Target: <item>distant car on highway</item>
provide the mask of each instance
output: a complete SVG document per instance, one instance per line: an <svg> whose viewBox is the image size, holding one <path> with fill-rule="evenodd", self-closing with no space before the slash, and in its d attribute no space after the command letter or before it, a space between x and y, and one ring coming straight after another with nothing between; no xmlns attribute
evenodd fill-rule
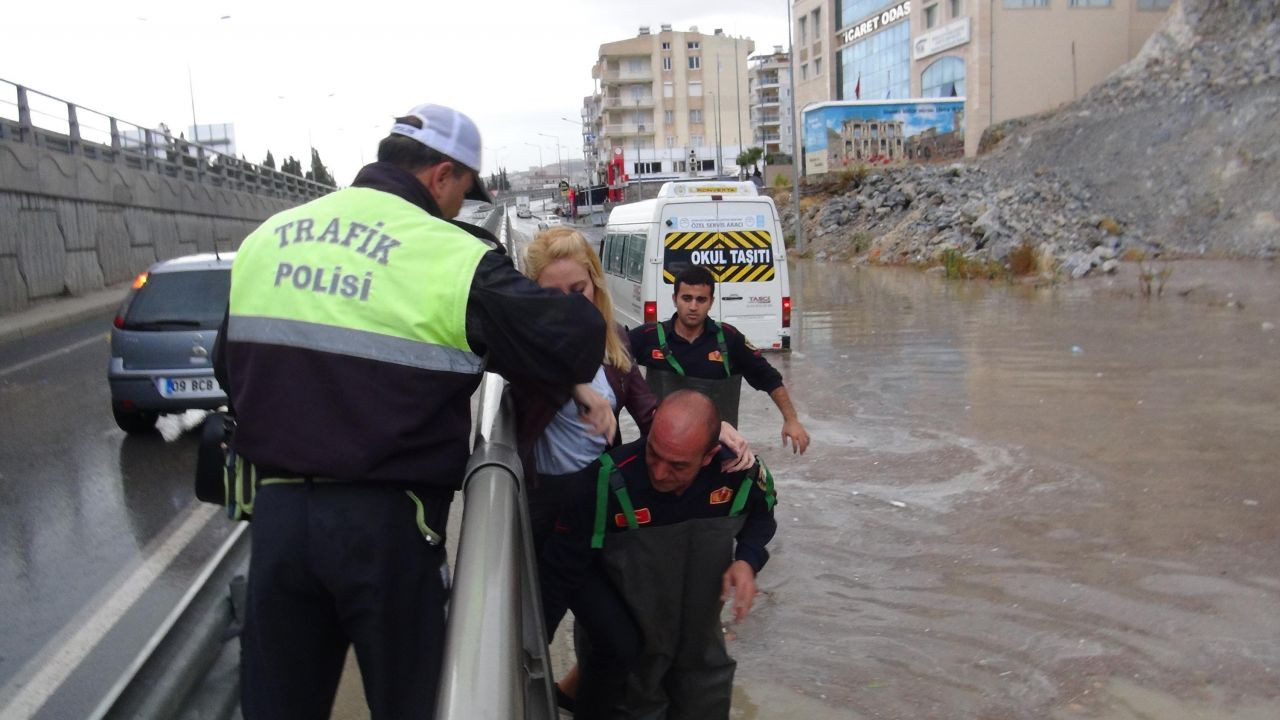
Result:
<svg viewBox="0 0 1280 720"><path fill-rule="evenodd" d="M538 229L543 230L564 225L560 217L553 215L549 215L540 219L538 223Z"/></svg>
<svg viewBox="0 0 1280 720"><path fill-rule="evenodd" d="M532 213L530 207L530 198L527 196L518 196L516 200L516 213L518 218L532 218Z"/></svg>
<svg viewBox="0 0 1280 720"><path fill-rule="evenodd" d="M214 377L211 354L227 304L234 253L207 253L160 261L138 276L114 319L110 337L111 355L107 372L113 416L118 426L129 434L151 432L160 414L181 412L191 409L212 409L227 404L226 394Z"/></svg>

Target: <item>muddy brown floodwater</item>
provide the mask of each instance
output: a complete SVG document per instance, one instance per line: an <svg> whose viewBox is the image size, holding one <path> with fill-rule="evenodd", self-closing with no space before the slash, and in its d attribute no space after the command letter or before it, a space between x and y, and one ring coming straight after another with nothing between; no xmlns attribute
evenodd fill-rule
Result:
<svg viewBox="0 0 1280 720"><path fill-rule="evenodd" d="M744 427L779 475L779 533L754 614L728 631L739 664L734 718L1081 718L1185 720L1280 718L1280 304L1280 273L1274 263L1178 263L1162 299L1141 298L1131 265L1119 277L1045 288L951 281L918 271L797 263L792 270L795 352L775 357L814 441L808 455L790 459L777 448L780 419L764 395L744 390Z"/></svg>

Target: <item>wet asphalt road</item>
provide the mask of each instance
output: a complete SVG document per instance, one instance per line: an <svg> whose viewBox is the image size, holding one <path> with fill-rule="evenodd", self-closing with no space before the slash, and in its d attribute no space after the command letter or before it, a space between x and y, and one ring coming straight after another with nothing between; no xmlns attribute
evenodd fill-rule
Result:
<svg viewBox="0 0 1280 720"><path fill-rule="evenodd" d="M191 488L196 436L187 431L202 415L164 417L154 435L129 438L113 424L106 381L108 313L45 334L0 346L0 609L0 717L85 717L167 614L232 527L211 506L196 503Z"/></svg>

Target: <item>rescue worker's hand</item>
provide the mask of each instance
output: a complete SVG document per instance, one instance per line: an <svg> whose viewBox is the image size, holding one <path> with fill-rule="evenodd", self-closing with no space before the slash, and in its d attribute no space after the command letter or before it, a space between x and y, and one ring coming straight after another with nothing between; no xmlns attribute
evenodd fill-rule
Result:
<svg viewBox="0 0 1280 720"><path fill-rule="evenodd" d="M737 456L735 460L726 460L721 463L722 472L735 472L750 469L755 463L755 457L745 437L732 425L722 420L719 442L735 455Z"/></svg>
<svg viewBox="0 0 1280 720"><path fill-rule="evenodd" d="M783 447L786 448L789 440L790 440L794 453L803 454L811 441L808 433L798 419L793 419L784 422L781 433L783 440Z"/></svg>
<svg viewBox="0 0 1280 720"><path fill-rule="evenodd" d="M589 384L579 384L574 387L573 398L578 406L580 419L589 426L592 432L603 437L606 445L612 444L617 430L617 420L608 399L596 390Z"/></svg>
<svg viewBox="0 0 1280 720"><path fill-rule="evenodd" d="M755 580L755 572L747 562L738 559L732 563L722 577L722 589L721 602L728 602L732 597L732 607L734 623L739 622L747 616L751 609L757 590Z"/></svg>

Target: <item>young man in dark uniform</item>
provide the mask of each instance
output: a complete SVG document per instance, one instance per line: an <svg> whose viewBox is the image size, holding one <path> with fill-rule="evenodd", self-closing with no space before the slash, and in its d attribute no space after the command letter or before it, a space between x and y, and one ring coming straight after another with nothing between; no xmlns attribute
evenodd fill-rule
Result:
<svg viewBox="0 0 1280 720"><path fill-rule="evenodd" d="M770 557L766 546L775 533L773 479L762 463L746 471L725 474L717 461L719 418L711 401L703 394L686 389L669 395L658 409L649 436L610 451L586 469L543 552L541 570L545 619L550 637L568 608L574 611L581 672L575 711L578 720L638 716L666 717L671 720L728 718L735 662L726 653L720 623L721 605L731 597L735 621L748 615L756 592L755 577Z"/></svg>
<svg viewBox="0 0 1280 720"><path fill-rule="evenodd" d="M629 338L632 354L636 361L648 369L648 381L655 394L662 397L676 387L686 387L704 392L715 400L723 419L737 426L737 396L743 377L751 387L767 393L783 415L782 435L784 448L790 440L794 452L803 453L811 440L796 412L780 374L735 327L709 319L708 315L714 301L715 279L705 267L692 266L676 274L673 296L676 311L672 318L659 323L647 323L630 331Z"/></svg>

